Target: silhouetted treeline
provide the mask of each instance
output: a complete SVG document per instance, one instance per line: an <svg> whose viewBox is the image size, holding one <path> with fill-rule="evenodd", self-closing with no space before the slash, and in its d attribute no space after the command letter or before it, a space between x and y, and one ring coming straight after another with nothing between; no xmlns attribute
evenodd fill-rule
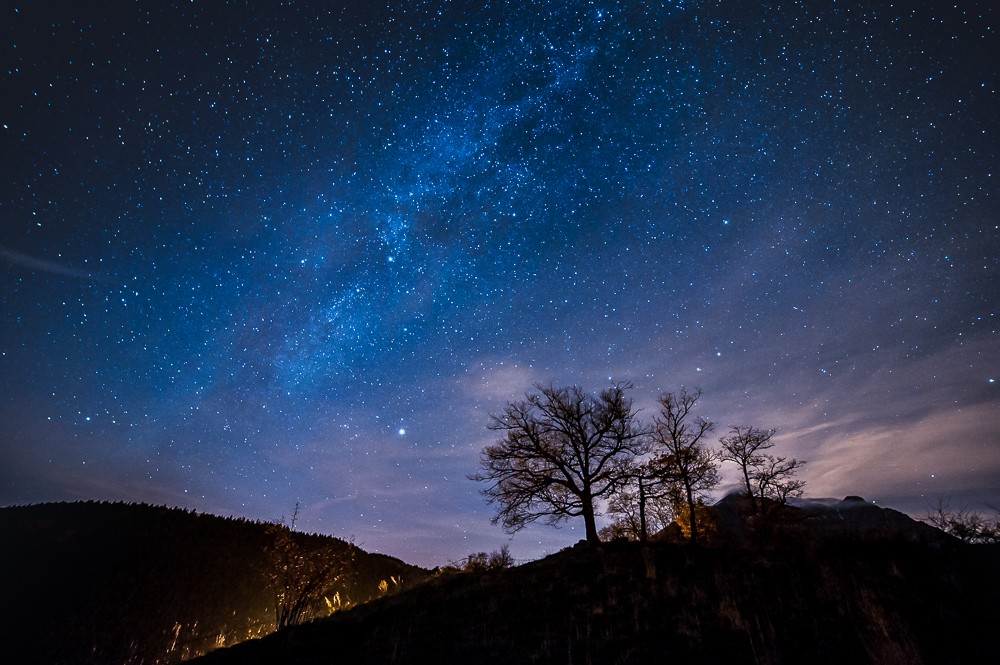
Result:
<svg viewBox="0 0 1000 665"><path fill-rule="evenodd" d="M174 663L214 648L272 632L275 624L274 595L267 587L265 552L273 537L266 524L239 518L222 518L181 509L122 503L79 502L0 508L0 574L9 618L3 624L5 651L22 654L19 663L116 663L129 664ZM344 607L380 595L379 581L393 577L414 583L427 573L390 557L365 553L342 540L313 534L294 533L305 549L335 556L339 552L355 551L353 569L330 593L332 606Z"/></svg>

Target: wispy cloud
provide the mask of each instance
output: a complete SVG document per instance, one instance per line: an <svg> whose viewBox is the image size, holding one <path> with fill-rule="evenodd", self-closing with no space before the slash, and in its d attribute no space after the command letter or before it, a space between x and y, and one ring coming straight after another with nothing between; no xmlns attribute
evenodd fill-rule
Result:
<svg viewBox="0 0 1000 665"><path fill-rule="evenodd" d="M473 363L468 375L466 384L470 394L484 402L502 404L507 401L523 398L526 391L531 391L533 385L543 380L545 376L537 370L524 364L484 359L477 364Z"/></svg>
<svg viewBox="0 0 1000 665"><path fill-rule="evenodd" d="M25 254L0 246L0 259L13 267L34 272L39 272L92 281L94 277L90 272L78 269L60 262L46 259L42 259Z"/></svg>

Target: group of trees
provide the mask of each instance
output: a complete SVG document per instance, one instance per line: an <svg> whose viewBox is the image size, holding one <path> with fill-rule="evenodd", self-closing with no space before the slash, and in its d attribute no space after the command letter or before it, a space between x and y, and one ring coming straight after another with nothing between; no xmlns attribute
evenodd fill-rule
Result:
<svg viewBox="0 0 1000 665"><path fill-rule="evenodd" d="M501 434L497 442L482 450L479 472L469 477L489 484L483 491L488 503L498 508L493 521L513 533L536 521L553 524L576 517L583 517L588 542L601 542L596 520L600 506L616 517L608 532L644 540L650 532L676 521L684 526L692 542L699 541L699 509L708 493L720 483L719 466L726 461L737 465L755 513L774 501L781 503L801 494L804 482L795 477L804 461L770 455L775 431L734 425L727 436L719 438L720 450L711 449L708 440L715 423L692 414L702 392L681 391L660 396L659 409L649 422L642 422L628 394L631 384L616 384L593 396L576 387L537 386L524 400L509 402L501 415L492 416L488 428Z"/></svg>

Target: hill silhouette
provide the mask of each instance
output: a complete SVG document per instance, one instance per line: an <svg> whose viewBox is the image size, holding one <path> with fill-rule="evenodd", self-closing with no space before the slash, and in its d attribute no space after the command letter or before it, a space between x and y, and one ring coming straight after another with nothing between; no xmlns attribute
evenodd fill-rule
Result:
<svg viewBox="0 0 1000 665"><path fill-rule="evenodd" d="M275 625L273 596L267 587L265 549L274 539L273 525L141 504L78 502L0 508L0 577L8 611L0 639L6 653L15 655L14 663L171 665L214 648L272 632ZM294 533L291 538L320 557L355 552L350 574L327 594L344 605L364 602L382 594L378 583L394 578L402 584L417 583L428 572L388 556L367 553L344 541L324 536Z"/></svg>
<svg viewBox="0 0 1000 665"><path fill-rule="evenodd" d="M758 498L762 514L755 514L744 494L733 493L713 505L706 507L707 528L711 531L716 542L749 545L783 544L788 542L809 543L835 543L858 542L911 543L945 548L957 543L953 537L936 528L893 509L878 506L857 496L850 496L843 499L800 499L789 505Z"/></svg>
<svg viewBox="0 0 1000 665"><path fill-rule="evenodd" d="M775 513L767 529L755 524L737 537L717 526L713 545L696 547L668 542L642 543L618 541L595 547L581 544L541 560L506 570L446 575L345 612L212 653L195 661L201 665L334 662L342 664L511 663L917 663L991 663L999 647L997 597L1000 586L1000 551L995 546L968 546L894 511L851 500L840 506L819 504ZM719 505L714 517L743 515L735 499Z"/></svg>

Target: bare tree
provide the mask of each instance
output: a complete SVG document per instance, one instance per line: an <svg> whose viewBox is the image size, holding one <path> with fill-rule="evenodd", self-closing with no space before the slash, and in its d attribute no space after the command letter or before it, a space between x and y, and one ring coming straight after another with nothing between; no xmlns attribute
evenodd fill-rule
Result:
<svg viewBox="0 0 1000 665"><path fill-rule="evenodd" d="M763 509L765 499L770 499L784 505L790 497L801 496L805 481L795 478L798 471L804 465L805 461L779 456L777 457L765 452L774 446L772 439L777 430L756 428L749 426L732 426L729 435L720 438L720 460L733 462L740 468L746 492L754 512L759 514Z"/></svg>
<svg viewBox="0 0 1000 665"><path fill-rule="evenodd" d="M805 481L793 477L806 462L793 458L789 460L785 457L775 457L767 454L763 460L754 470L752 477L757 488L758 497L762 499L770 499L781 505L786 505L788 498L802 496Z"/></svg>
<svg viewBox="0 0 1000 665"><path fill-rule="evenodd" d="M607 512L616 516L616 520L602 530L602 534L612 538L624 537L630 540L646 541L650 535L659 532L673 522L680 497L674 486L663 483L659 484L648 476L638 476L635 487L619 490L607 503Z"/></svg>
<svg viewBox="0 0 1000 665"><path fill-rule="evenodd" d="M1000 543L1000 510L993 508L994 514L991 518L965 508L953 509L944 499L939 499L938 505L923 518L926 522L959 539L969 543Z"/></svg>
<svg viewBox="0 0 1000 665"><path fill-rule="evenodd" d="M739 466L742 476L746 493L750 500L753 511L757 513L758 507L755 489L752 479L756 469L765 462L763 451L769 449L774 445L772 438L777 430L771 429L760 429L749 426L734 426L730 427L730 435L719 438L721 448L719 457L722 462L731 461Z"/></svg>
<svg viewBox="0 0 1000 665"><path fill-rule="evenodd" d="M339 552L319 541L318 537L294 532L300 506L296 504L290 523L286 526L284 519L267 524L265 528L268 540L265 550L265 574L267 583L273 595L276 625L278 629L300 623L310 617L334 584L341 580L349 573L355 554L355 547L349 544Z"/></svg>
<svg viewBox="0 0 1000 665"><path fill-rule="evenodd" d="M525 400L507 404L502 416L491 416L490 430L502 433L498 442L483 449L480 461L482 471L469 477L490 484L483 492L488 503L498 506L493 522L500 522L506 531L515 532L536 521L554 524L578 516L584 517L587 542L600 543L596 525L596 502L613 494L626 482L636 456L642 453L643 440L631 399L625 396L630 384L618 384L603 391L596 398L575 387L563 388L536 386L538 392L528 393Z"/></svg>
<svg viewBox="0 0 1000 665"><path fill-rule="evenodd" d="M690 526L690 537L692 542L698 542L698 522L696 510L698 501L719 483L717 455L704 445L703 438L714 429L714 423L701 417L693 418L691 411L701 395L701 390L691 393L683 389L678 394L666 393L660 399L660 413L653 417L653 426L650 434L653 449L658 452L648 463L653 475L674 485L683 497Z"/></svg>

